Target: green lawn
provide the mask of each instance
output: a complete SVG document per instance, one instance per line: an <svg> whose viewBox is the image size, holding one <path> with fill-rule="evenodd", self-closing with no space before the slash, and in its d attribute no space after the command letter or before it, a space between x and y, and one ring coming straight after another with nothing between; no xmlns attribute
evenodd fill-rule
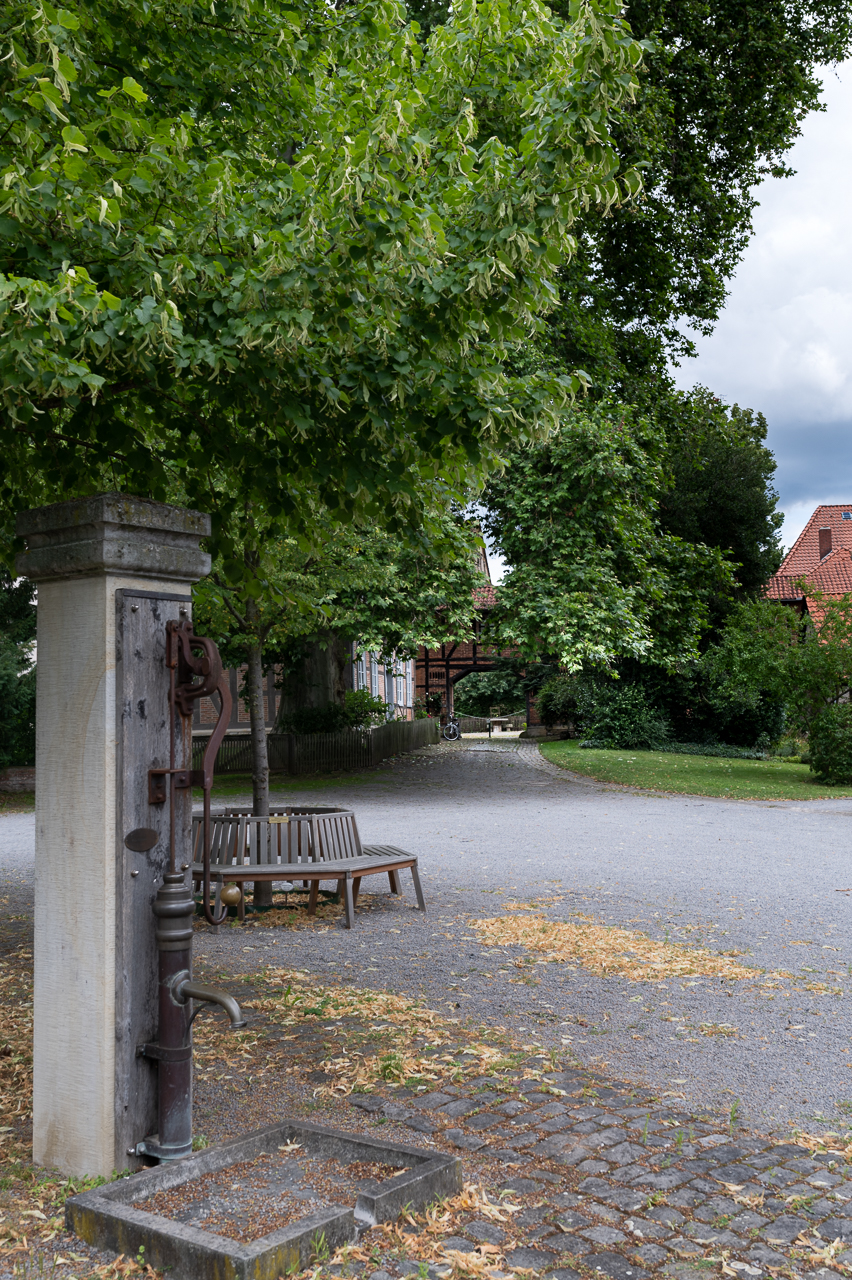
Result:
<svg viewBox="0 0 852 1280"><path fill-rule="evenodd" d="M680 755L656 751L580 749L576 740L541 744L542 755L553 763L601 781L671 792L743 799L775 799L808 800L852 796L852 788L829 787L815 780L807 765L790 763L777 759L763 761Z"/></svg>
<svg viewBox="0 0 852 1280"><path fill-rule="evenodd" d="M364 774L340 772L328 775L310 775L294 777L286 774L270 773L270 798L274 802L279 799L289 802L288 797L293 793L328 789L337 786L357 786L367 784L380 785L391 780L385 775L374 773ZM252 795L251 774L219 774L214 779L212 798L213 803L225 803L233 798ZM200 801L204 795L200 788L193 788L193 800Z"/></svg>

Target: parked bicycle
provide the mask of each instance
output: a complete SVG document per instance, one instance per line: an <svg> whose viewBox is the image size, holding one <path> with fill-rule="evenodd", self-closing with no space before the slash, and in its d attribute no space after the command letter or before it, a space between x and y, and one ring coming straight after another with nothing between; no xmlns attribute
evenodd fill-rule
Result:
<svg viewBox="0 0 852 1280"><path fill-rule="evenodd" d="M460 739L461 735L458 719L454 714L448 717L447 723L443 728L442 735L446 741L454 741Z"/></svg>

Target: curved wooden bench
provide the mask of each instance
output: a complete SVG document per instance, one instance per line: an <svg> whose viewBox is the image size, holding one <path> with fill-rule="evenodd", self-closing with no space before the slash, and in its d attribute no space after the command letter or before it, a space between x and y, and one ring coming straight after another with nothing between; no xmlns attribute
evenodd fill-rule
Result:
<svg viewBox="0 0 852 1280"><path fill-rule="evenodd" d="M362 846L354 814L351 810L305 809L290 807L260 819L242 811L211 815L211 844L210 873L216 887L216 911L223 883L236 882L242 889L246 882L300 880L309 887L308 914L315 914L320 882L334 879L345 906L346 927L351 929L362 877L387 873L393 894L402 894L399 872L410 868L419 910L426 910L417 864L417 856L394 846L376 845ZM201 817L193 817L192 877L197 886L203 873L200 846L202 835ZM238 908L238 919L245 921L244 890Z"/></svg>

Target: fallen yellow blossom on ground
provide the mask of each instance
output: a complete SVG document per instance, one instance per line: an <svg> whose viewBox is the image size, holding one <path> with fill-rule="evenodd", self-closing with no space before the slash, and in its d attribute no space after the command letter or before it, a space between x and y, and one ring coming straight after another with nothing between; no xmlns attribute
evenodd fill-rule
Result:
<svg viewBox="0 0 852 1280"><path fill-rule="evenodd" d="M577 922L551 921L542 916L526 914L522 916L508 915L496 918L469 921L482 943L493 946L519 946L543 956L543 962L575 963L601 976L618 976L633 981L655 982L674 977L701 976L743 980L759 977L758 971L739 964L732 956L674 942L656 940L643 933L599 924L587 917L579 916ZM511 911L518 908L514 904L508 904Z"/></svg>
<svg viewBox="0 0 852 1280"><path fill-rule="evenodd" d="M321 1069L334 1078L315 1089L315 1096L334 1095L345 1096L355 1091L366 1091L379 1083L394 1085L416 1081L425 1084L479 1076L518 1064L533 1046L507 1045L504 1028L468 1028L427 1008L421 1001L393 993L338 985L318 984L312 975L290 970L267 970L264 975L266 993L245 1005L268 1014L277 1024L296 1026L308 1019L320 1021L330 1036ZM344 1019L350 1024L341 1035L339 1048L334 1042L334 1021ZM541 1072L524 1069L522 1075L540 1079Z"/></svg>

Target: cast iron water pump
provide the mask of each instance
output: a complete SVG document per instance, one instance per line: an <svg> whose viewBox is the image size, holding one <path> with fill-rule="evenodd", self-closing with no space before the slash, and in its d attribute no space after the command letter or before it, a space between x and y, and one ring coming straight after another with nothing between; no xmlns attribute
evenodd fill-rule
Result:
<svg viewBox="0 0 852 1280"><path fill-rule="evenodd" d="M129 1154L165 1162L189 1156L192 1149L192 1023L205 1003L219 1004L229 1016L231 1029L238 1030L247 1024L235 999L223 990L192 982L192 942L195 902L188 874L191 862L176 863L176 792L200 785L203 790L202 851L202 902L205 917L212 926L221 925L228 911L215 915L210 898L210 805L215 757L230 720L232 698L217 648L211 639L195 636L190 620L167 622L165 662L169 670L170 767L149 769L149 804L169 804L169 866L152 906L157 920L159 1023L157 1041L138 1045L137 1054L156 1062L158 1073L158 1131L129 1150ZM177 765L178 735L185 756L194 701L217 693L220 701L219 719L206 747L201 769L193 772L186 759ZM140 829L126 838L130 848L144 848L146 839L158 835ZM192 1013L191 1001L201 1002Z"/></svg>

